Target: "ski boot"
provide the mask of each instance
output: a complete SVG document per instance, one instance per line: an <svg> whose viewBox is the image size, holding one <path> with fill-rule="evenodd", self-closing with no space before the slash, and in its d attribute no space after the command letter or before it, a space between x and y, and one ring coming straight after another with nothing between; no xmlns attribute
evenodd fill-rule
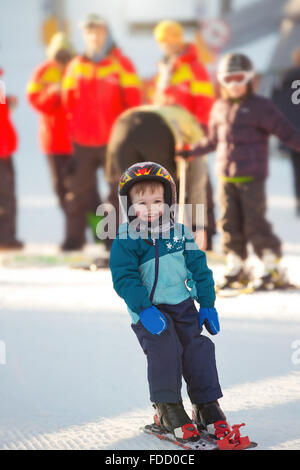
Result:
<svg viewBox="0 0 300 470"><path fill-rule="evenodd" d="M85 242L80 240L73 239L69 238L71 239L66 239L60 247L60 251L65 252L76 251L80 251L83 249Z"/></svg>
<svg viewBox="0 0 300 470"><path fill-rule="evenodd" d="M247 285L249 281L250 277L250 273L245 270L244 264L244 260L234 253L228 253L226 260L227 265L225 273L222 280L216 286L217 290L228 289L238 289Z"/></svg>
<svg viewBox="0 0 300 470"><path fill-rule="evenodd" d="M226 418L217 401L205 404L193 404L193 421L196 423L198 431L206 431L209 437L217 441L219 450L240 450L254 446L254 442L252 444L247 436L243 437L240 435L239 428L244 425L244 423L230 427L226 420Z"/></svg>
<svg viewBox="0 0 300 470"><path fill-rule="evenodd" d="M217 290L241 288L247 285L249 281L250 277L250 273L246 271L244 264L244 260L234 253L230 252L225 259L227 264L225 273L222 280L215 286Z"/></svg>
<svg viewBox="0 0 300 470"><path fill-rule="evenodd" d="M250 285L255 291L268 291L276 289L286 289L294 287L289 281L286 271L280 267L280 259L270 250L264 250L262 257L262 261L264 265L264 269L262 275L258 278L253 281Z"/></svg>
<svg viewBox="0 0 300 470"><path fill-rule="evenodd" d="M296 287L290 283L285 272L277 268L275 268L256 279L249 284L255 291L270 291L276 289L283 289L281 290L288 289Z"/></svg>
<svg viewBox="0 0 300 470"><path fill-rule="evenodd" d="M185 444L195 449L208 450L217 450L217 446L213 439L212 439L205 433L199 432L186 412L181 401L178 403L156 403L153 405L156 411L154 418L154 422L158 430L163 434L171 433L175 438L174 442L177 442Z"/></svg>
<svg viewBox="0 0 300 470"><path fill-rule="evenodd" d="M237 273L233 275L229 274L225 274L222 280L216 284L216 288L217 290L230 289L237 289L245 286L248 284L250 276L249 275L242 267Z"/></svg>
<svg viewBox="0 0 300 470"><path fill-rule="evenodd" d="M24 247L24 243L16 239L12 239L14 240L4 241L6 242L0 242L0 251L9 251L22 250Z"/></svg>

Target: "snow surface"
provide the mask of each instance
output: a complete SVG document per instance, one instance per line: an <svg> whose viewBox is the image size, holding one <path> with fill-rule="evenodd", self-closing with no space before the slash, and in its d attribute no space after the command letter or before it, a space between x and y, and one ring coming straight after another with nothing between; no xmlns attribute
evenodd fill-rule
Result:
<svg viewBox="0 0 300 470"><path fill-rule="evenodd" d="M172 445L147 436L139 428L151 421L153 413L148 395L145 357L130 327L129 317L123 302L113 291L109 270L95 273L72 270L65 266L35 268L6 267L2 265L0 269L0 306L1 310L0 346L0 372L1 388L0 449L167 449L172 450ZM216 301L222 328L221 334L214 338L219 374L224 396L220 401L230 423L247 422L244 432L259 443L259 449L300 449L300 324L299 293L264 293ZM268 188L270 206L269 215L278 234L284 238L284 263L288 268L292 280L299 283L300 238L300 222L294 217L290 164L288 160L273 158ZM46 244L47 232L43 244L27 248L28 257L36 252L53 255L58 248ZM223 265L210 263L216 278L222 273ZM44 206L48 218L58 208ZM191 408L183 386L184 403L189 412ZM26 211L31 198L20 209ZM32 215L37 208L31 207Z"/></svg>

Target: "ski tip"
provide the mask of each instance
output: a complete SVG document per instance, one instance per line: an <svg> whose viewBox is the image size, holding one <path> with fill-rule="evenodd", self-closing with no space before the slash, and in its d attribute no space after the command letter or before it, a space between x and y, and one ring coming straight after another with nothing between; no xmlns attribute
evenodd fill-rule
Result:
<svg viewBox="0 0 300 470"><path fill-rule="evenodd" d="M218 441L218 447L220 451L232 450L236 451L237 450L242 450L251 449L257 447L258 443L249 440L248 436L246 436L240 438L239 443L230 442L226 441L226 439Z"/></svg>
<svg viewBox="0 0 300 470"><path fill-rule="evenodd" d="M249 448L251 448L249 449L254 448L258 446L258 443L253 441L250 441L250 442Z"/></svg>

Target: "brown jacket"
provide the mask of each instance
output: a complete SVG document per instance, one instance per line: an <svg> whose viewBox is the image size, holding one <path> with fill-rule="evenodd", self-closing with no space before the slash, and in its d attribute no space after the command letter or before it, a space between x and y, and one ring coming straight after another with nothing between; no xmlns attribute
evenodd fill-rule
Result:
<svg viewBox="0 0 300 470"><path fill-rule="evenodd" d="M194 150L194 155L202 155L217 150L217 173L226 177L249 176L260 178L266 178L268 171L268 141L270 135L275 135L288 146L300 152L300 132L287 120L270 99L253 94L248 96L241 102L236 102L224 99L217 100L212 109L210 117L208 135Z"/></svg>

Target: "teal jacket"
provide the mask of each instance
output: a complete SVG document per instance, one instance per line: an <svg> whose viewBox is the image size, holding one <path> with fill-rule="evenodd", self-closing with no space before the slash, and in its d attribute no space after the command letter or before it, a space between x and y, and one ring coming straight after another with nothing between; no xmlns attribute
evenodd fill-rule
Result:
<svg viewBox="0 0 300 470"><path fill-rule="evenodd" d="M128 224L124 223L120 227L116 238L113 243L110 255L110 266L114 288L120 297L125 300L133 323L137 323L139 319L139 313L145 308L164 303L174 305L179 303L190 297L194 298L203 307L214 307L215 293L212 272L207 266L205 253L198 248L191 234L183 224L177 224L171 229L166 240L161 233L159 238L152 239L150 233L148 239L137 238L136 234L134 240L130 235L130 229Z"/></svg>

